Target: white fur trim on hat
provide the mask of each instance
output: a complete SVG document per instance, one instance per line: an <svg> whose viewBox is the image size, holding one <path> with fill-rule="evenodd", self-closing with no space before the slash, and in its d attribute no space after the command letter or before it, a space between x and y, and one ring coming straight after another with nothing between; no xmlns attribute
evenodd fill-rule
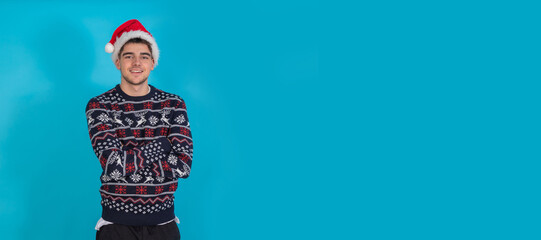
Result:
<svg viewBox="0 0 541 240"><path fill-rule="evenodd" d="M112 53L111 57L113 61L114 64L118 58L118 54L120 50L125 43L131 39L135 38L139 38L143 39L147 41L151 44L152 56L154 60L154 66L158 65L159 54L159 50L157 44L155 40L151 35L146 32L138 30L134 31L132 31L123 33L118 39L117 37L115 44L114 44ZM108 46L106 44L106 51L108 50Z"/></svg>

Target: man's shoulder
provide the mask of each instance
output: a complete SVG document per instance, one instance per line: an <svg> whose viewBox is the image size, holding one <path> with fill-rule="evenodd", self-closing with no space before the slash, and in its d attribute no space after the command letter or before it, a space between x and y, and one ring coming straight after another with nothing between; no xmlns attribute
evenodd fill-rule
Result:
<svg viewBox="0 0 541 240"><path fill-rule="evenodd" d="M108 102L115 101L119 100L120 97L116 90L116 86L109 90L98 95L90 99L89 102L93 101L104 102Z"/></svg>
<svg viewBox="0 0 541 240"><path fill-rule="evenodd" d="M86 111L93 110L100 109L104 110L108 109L107 104L117 100L119 98L118 94L115 89L115 87L113 87L113 88L107 91L89 99L86 106Z"/></svg>
<svg viewBox="0 0 541 240"><path fill-rule="evenodd" d="M155 92L154 98L157 100L177 100L182 102L184 101L179 95L168 92L154 87L156 91Z"/></svg>

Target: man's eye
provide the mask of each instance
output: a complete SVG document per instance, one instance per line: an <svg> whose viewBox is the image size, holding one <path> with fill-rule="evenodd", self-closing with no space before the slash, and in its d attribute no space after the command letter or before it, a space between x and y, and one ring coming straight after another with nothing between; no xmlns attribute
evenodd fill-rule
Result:
<svg viewBox="0 0 541 240"><path fill-rule="evenodd" d="M148 60L150 58L148 57L143 57L144 60Z"/></svg>

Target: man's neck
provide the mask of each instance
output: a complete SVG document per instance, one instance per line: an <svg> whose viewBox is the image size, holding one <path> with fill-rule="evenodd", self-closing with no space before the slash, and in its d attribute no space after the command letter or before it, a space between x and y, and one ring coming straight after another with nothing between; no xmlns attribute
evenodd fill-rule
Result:
<svg viewBox="0 0 541 240"><path fill-rule="evenodd" d="M138 85L134 85L130 84L125 81L121 81L120 87L124 93L125 93L130 96L136 97L138 96L142 96L146 95L150 92L150 88L148 84L148 81L146 81L142 84Z"/></svg>

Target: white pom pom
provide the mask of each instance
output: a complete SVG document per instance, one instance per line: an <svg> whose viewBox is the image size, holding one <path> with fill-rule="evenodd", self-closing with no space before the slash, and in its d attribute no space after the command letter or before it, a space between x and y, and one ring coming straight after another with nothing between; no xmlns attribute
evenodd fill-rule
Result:
<svg viewBox="0 0 541 240"><path fill-rule="evenodd" d="M112 53L114 51L114 47L111 43L107 43L105 47L105 51L108 53Z"/></svg>

